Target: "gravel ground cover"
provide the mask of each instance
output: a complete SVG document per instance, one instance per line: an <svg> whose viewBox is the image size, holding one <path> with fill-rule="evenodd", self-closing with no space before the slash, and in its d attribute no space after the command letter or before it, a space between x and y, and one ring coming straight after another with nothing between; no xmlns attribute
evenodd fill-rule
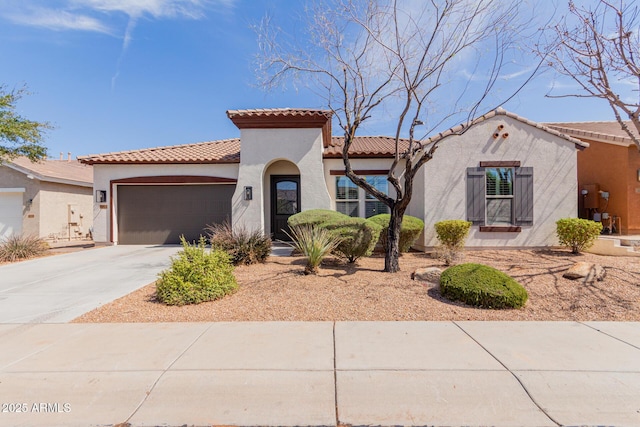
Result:
<svg viewBox="0 0 640 427"><path fill-rule="evenodd" d="M401 259L401 272L393 274L383 273L384 258L380 255L360 260L355 266L330 257L324 262L317 276L303 276L304 260L300 257L270 257L265 264L237 267L234 271L240 286L237 292L220 300L191 306L173 307L155 301L155 287L154 283L78 318L73 322L176 322L199 321L282 321L465 320L599 320L640 321L640 258L600 256L591 254L573 255L564 250L484 250L466 252L464 262L482 263L496 268L512 276L527 289L530 298L524 308L504 310L479 309L443 299L436 288L411 279L411 274L416 268L432 266L444 267L440 261L424 253L405 253ZM605 267L607 274L603 281L590 284L563 278L561 274L578 261L593 262Z"/></svg>

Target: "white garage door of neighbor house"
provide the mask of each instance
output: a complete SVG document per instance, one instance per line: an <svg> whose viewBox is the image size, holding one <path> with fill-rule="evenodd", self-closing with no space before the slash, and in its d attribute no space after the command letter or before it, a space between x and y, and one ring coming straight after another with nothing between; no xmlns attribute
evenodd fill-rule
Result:
<svg viewBox="0 0 640 427"><path fill-rule="evenodd" d="M0 189L0 242L14 234L20 234L22 231L22 218L23 196L24 189Z"/></svg>

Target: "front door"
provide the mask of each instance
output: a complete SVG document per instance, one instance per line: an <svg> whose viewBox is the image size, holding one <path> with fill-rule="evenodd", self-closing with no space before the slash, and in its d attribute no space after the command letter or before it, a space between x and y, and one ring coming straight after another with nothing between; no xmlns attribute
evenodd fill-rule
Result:
<svg viewBox="0 0 640 427"><path fill-rule="evenodd" d="M289 231L287 223L288 218L292 215L300 212L300 177L297 175L273 175L271 178L271 229L274 239L288 241L291 239L284 233Z"/></svg>

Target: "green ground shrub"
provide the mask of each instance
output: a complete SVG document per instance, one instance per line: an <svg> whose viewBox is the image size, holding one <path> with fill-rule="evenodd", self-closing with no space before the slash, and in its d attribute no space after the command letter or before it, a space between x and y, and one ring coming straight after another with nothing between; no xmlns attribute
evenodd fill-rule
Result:
<svg viewBox="0 0 640 427"><path fill-rule="evenodd" d="M235 265L247 265L265 262L266 258L270 255L272 242L270 237L262 231L258 229L249 229L245 227L235 227L235 229L227 222L220 224L208 225L205 230L212 248L216 249L220 249L226 252L230 255L231 262Z"/></svg>
<svg viewBox="0 0 640 427"><path fill-rule="evenodd" d="M464 220L444 220L434 224L437 238L440 244L436 249L437 257L443 260L446 265L451 265L458 262L462 257L466 238L469 232L472 223Z"/></svg>
<svg viewBox="0 0 640 427"><path fill-rule="evenodd" d="M343 218L348 216L337 211L322 209L313 209L298 213L289 217L288 224L290 227L301 226L309 226L321 224L333 220Z"/></svg>
<svg viewBox="0 0 640 427"><path fill-rule="evenodd" d="M451 267L442 272L440 283L440 292L446 298L479 307L496 309L507 308L519 308L525 305L528 298L527 290L511 277L500 271L488 266L480 264L467 263Z"/></svg>
<svg viewBox="0 0 640 427"><path fill-rule="evenodd" d="M158 300L168 305L175 305L196 304L221 298L235 291L238 285L233 274L233 267L227 253L219 249L206 249L206 240L202 236L197 244L191 245L181 236L181 243L183 248L172 260L170 268L161 272L156 283L156 296Z"/></svg>
<svg viewBox="0 0 640 427"><path fill-rule="evenodd" d="M339 241L339 243L333 252L339 256L347 259L349 263L354 263L357 259L371 255L378 241L382 227L374 222L362 218L350 217L344 214L344 218L333 219L318 225L318 226L331 232Z"/></svg>
<svg viewBox="0 0 640 427"><path fill-rule="evenodd" d="M586 249L592 246L602 230L602 223L594 221L576 218L564 218L555 222L557 227L556 232L558 238L561 245L565 246L571 249L572 253L577 254Z"/></svg>
<svg viewBox="0 0 640 427"><path fill-rule="evenodd" d="M323 259L336 248L340 241L333 233L326 229L315 225L299 225L290 227L290 232L285 232L292 240L291 246L296 249L305 256L307 262L305 267L304 274L316 274Z"/></svg>
<svg viewBox="0 0 640 427"><path fill-rule="evenodd" d="M0 242L0 262L13 262L34 257L39 256L48 250L49 246L44 240L34 236L15 234L17 235L12 235Z"/></svg>
<svg viewBox="0 0 640 427"><path fill-rule="evenodd" d="M408 252L411 247L419 237L424 228L424 222L419 218L407 215L404 215L401 227L400 234L399 249L401 253ZM378 243L379 243L384 247L386 247L388 231L388 227L390 219L390 214L378 214L367 219L376 223L382 226Z"/></svg>

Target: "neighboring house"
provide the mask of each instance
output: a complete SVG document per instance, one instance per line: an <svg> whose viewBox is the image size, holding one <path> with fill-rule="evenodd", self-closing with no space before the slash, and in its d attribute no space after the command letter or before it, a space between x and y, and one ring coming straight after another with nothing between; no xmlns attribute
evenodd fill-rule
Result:
<svg viewBox="0 0 640 427"><path fill-rule="evenodd" d="M14 234L32 235L52 241L63 240L75 240L86 236L93 223L93 176L92 167L82 164L75 160L42 160L35 163L24 157L20 157L0 164L0 241Z"/></svg>
<svg viewBox="0 0 640 427"><path fill-rule="evenodd" d="M548 126L565 134L589 143L589 148L578 154L579 216L583 218L602 220L606 231L617 232L624 234L640 234L640 153L632 141L616 121L604 122L548 123ZM630 129L634 129L630 122Z"/></svg>
<svg viewBox="0 0 640 427"><path fill-rule="evenodd" d="M94 188L97 194L105 194L104 202L97 202L93 236L96 241L124 244L176 243L182 233L189 239L198 238L206 224L229 221L236 227L259 228L279 239L286 237L282 231L290 214L314 208L334 209L355 216L366 217L388 211L385 205L371 198L344 176L344 166L341 156L343 138L331 136L331 113L321 110L281 109L227 111L227 115L240 130L240 138L175 146L84 156L79 160L94 166ZM555 244L555 220L575 216L577 211L576 151L589 145L500 109L489 113L469 124L448 130L433 160L427 163L416 177L413 199L406 213L425 219L425 231L416 246L422 248L436 245L432 224L443 219L470 219L475 223L468 241L470 246L546 246ZM356 137L351 149L352 168L383 191L393 191L385 179L396 149L392 137ZM456 135L467 126L465 134Z"/></svg>

